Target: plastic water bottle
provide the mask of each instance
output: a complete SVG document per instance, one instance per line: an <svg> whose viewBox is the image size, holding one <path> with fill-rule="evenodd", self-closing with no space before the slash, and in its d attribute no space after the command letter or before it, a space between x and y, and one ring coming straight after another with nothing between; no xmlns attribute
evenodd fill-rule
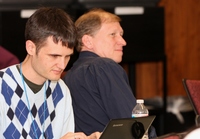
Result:
<svg viewBox="0 0 200 139"><path fill-rule="evenodd" d="M132 113L132 118L139 117L144 117L149 115L149 111L148 110L145 106L144 104L144 100L142 99L137 99L136 102L137 103L135 107L133 108ZM148 131L143 137L142 139L148 139Z"/></svg>
<svg viewBox="0 0 200 139"><path fill-rule="evenodd" d="M136 102L137 103L135 107L133 108L132 113L132 118L137 117L144 117L149 115L149 111L148 110L145 106L144 104L144 100L142 99L137 99Z"/></svg>

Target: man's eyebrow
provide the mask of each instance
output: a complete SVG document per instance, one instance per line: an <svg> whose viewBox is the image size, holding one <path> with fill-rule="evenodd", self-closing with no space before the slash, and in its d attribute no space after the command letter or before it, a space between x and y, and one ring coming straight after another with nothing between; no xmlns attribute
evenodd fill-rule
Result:
<svg viewBox="0 0 200 139"><path fill-rule="evenodd" d="M69 54L65 56L71 56L75 54L73 53Z"/></svg>

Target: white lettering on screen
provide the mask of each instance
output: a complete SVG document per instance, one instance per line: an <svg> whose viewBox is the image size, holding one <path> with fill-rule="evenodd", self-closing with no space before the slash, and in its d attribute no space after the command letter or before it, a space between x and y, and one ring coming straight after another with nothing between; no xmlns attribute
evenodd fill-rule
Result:
<svg viewBox="0 0 200 139"><path fill-rule="evenodd" d="M113 127L118 127L123 126L123 124L114 124Z"/></svg>

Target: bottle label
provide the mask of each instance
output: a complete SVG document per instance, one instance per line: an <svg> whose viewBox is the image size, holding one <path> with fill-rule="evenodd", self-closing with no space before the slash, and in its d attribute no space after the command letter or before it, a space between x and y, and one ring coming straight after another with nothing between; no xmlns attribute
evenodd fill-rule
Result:
<svg viewBox="0 0 200 139"><path fill-rule="evenodd" d="M132 114L132 118L141 117L145 117L149 115L147 114Z"/></svg>

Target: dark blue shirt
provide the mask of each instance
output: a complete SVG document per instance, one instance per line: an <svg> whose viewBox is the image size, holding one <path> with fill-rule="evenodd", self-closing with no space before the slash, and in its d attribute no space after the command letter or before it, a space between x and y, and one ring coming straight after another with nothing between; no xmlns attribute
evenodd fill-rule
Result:
<svg viewBox="0 0 200 139"><path fill-rule="evenodd" d="M131 118L131 113L133 108L136 104L136 100L134 96L130 87L127 75L124 69L117 63L111 59L105 58L100 57L94 53L86 51L79 53L79 59L74 63L72 68L67 72L64 78L65 82L69 88L72 96L72 103L74 111L75 117L75 132L83 132L88 135L96 131L102 132L105 127L110 120L110 119L123 118Z"/></svg>
<svg viewBox="0 0 200 139"><path fill-rule="evenodd" d="M76 132L81 131L87 134L91 134L95 131L103 131L106 125L111 119L118 118L130 118L132 110L136 103L136 99L134 97L129 84L127 75L123 68L118 64L112 60L107 58L102 58L95 54L90 52L85 51L79 54L79 59L74 63L72 68L67 72L64 78L65 82L69 88L72 96L72 100L74 110L75 118L75 122Z"/></svg>

